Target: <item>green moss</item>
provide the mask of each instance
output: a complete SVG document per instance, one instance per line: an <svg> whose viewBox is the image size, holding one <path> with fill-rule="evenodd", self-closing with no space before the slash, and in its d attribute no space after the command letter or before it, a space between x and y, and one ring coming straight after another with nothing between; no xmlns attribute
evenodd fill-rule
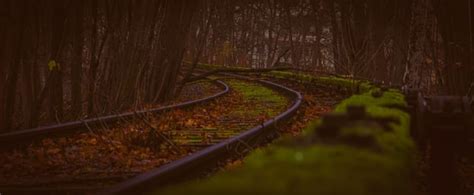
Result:
<svg viewBox="0 0 474 195"><path fill-rule="evenodd" d="M390 117L400 120L400 124L391 124L393 131L376 134L376 136L379 141L382 148L387 152L396 155L397 159L404 157L409 158L404 160L410 161L415 148L412 140L409 134L409 127L410 119L409 114L398 109L390 108L383 106L391 104L394 105L406 106L403 95L393 91L384 93L384 97L378 98L374 98L369 94L354 96L343 102L336 108L336 112L340 111L344 111L347 105L365 105L369 114L373 116Z"/></svg>
<svg viewBox="0 0 474 195"><path fill-rule="evenodd" d="M263 100L268 102L285 103L286 103L286 99L280 94L266 87L257 84L245 82L241 82L231 81L230 83L234 89L238 91L243 95L245 99L252 99L250 100L258 99Z"/></svg>
<svg viewBox="0 0 474 195"><path fill-rule="evenodd" d="M314 146L303 148L297 148L275 147L269 150L259 150L247 159L244 168L221 174L206 181L186 185L166 190L163 194L185 194L190 192L198 194L204 193L211 194L241 194L245 193L260 194L338 194L342 195L351 194L359 195L370 194L406 194L410 189L405 187L409 185L408 176L400 172L404 165L385 156L345 146Z"/></svg>
<svg viewBox="0 0 474 195"><path fill-rule="evenodd" d="M238 115L245 115L255 117L261 116L262 115L275 116L281 112L285 108L288 103L287 99L283 96L277 92L261 85L253 83L236 80L229 80L228 82L232 89L238 91L242 96L246 102L254 106L250 109L234 110L233 112Z"/></svg>
<svg viewBox="0 0 474 195"><path fill-rule="evenodd" d="M250 69L245 67L244 67L240 65L232 66L233 67L219 65L207 64L203 63L199 63L197 66L197 68L212 70L216 69L225 68L229 68L239 70L245 70Z"/></svg>
<svg viewBox="0 0 474 195"><path fill-rule="evenodd" d="M359 81L350 79L342 78L331 76L316 77L308 74L295 72L281 71L272 71L268 73L264 73L263 75L275 78L288 79L295 79L297 80L315 84L339 87L350 89L357 89L358 85L360 91L365 92L373 89L373 86L369 83L365 81Z"/></svg>
<svg viewBox="0 0 474 195"><path fill-rule="evenodd" d="M357 89L358 86L361 92L369 91L374 88L369 82L365 81L359 81L350 79L342 78L331 76L321 77L317 77L307 74L299 72L281 71L273 71L266 73L259 73L259 74L270 77L284 79L295 79L301 81L307 82L320 85L326 85L340 87L350 89ZM219 65L205 64L198 64L198 68L201 68L211 70L222 68L229 68L237 70L249 70L250 68L240 65L229 67L224 67Z"/></svg>

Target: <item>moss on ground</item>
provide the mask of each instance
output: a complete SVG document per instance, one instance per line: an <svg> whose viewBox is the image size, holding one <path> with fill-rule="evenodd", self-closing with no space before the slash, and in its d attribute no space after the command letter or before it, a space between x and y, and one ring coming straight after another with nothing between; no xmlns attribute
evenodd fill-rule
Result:
<svg viewBox="0 0 474 195"><path fill-rule="evenodd" d="M334 146L321 145L308 147L292 148L276 146L265 150L259 150L253 153L246 161L244 168L220 174L208 180L168 189L162 194L186 194L191 192L197 194L243 194L247 193L256 194L339 194L343 195L350 194L360 195L371 194L406 194L410 189L406 188L408 181L403 179L410 177L398 171L404 166L386 156L373 154L372 152L342 145Z"/></svg>
<svg viewBox="0 0 474 195"><path fill-rule="evenodd" d="M275 78L286 79L295 79L301 81L307 82L320 85L326 85L346 88L351 89L355 89L359 88L359 91L368 91L374 88L369 82L343 78L332 76L315 77L309 74L299 72L281 71L273 71L265 73L259 73L259 74ZM251 68L240 66L224 67L219 65L207 64L198 64L198 68L208 69L209 70L213 70L221 68L228 68L238 70L248 70Z"/></svg>
<svg viewBox="0 0 474 195"><path fill-rule="evenodd" d="M321 85L326 85L330 86L341 87L351 89L356 89L358 86L360 91L368 91L374 88L369 82L365 81L360 81L330 76L315 77L311 75L303 73L298 73L286 71L272 71L263 75L276 78L287 79L294 79L310 83Z"/></svg>
<svg viewBox="0 0 474 195"><path fill-rule="evenodd" d="M197 68L199 68L211 70L223 68L227 68L228 70L228 68L238 70L246 70L250 69L245 67L239 66L229 66L215 65L211 64L199 63L197 66Z"/></svg>
<svg viewBox="0 0 474 195"><path fill-rule="evenodd" d="M233 171L220 173L210 179L170 188L156 193L171 194L186 194L191 192L198 194L242 194L246 193L281 194L333 194L337 195L400 194L414 194L412 178L414 163L415 146L409 135L409 115L402 111L386 105L406 106L404 96L396 90L390 90L378 98L372 97L372 91L377 89L368 84L364 88L364 93L360 95L355 95L341 102L335 109L334 113L345 113L349 105L364 105L369 116L390 117L399 120L399 123L390 123L391 130L387 131L380 125L376 123L355 123L340 129L339 136L330 142L318 141L308 143L309 138L315 137L322 121L318 120L313 121L305 130L301 137L276 143L269 147L255 151L245 159L244 166ZM359 136L371 137L375 140L374 147L357 147L337 139L346 136ZM321 79L310 78L305 75L300 77L314 81L325 81L325 84L347 86L350 81L337 78Z"/></svg>
<svg viewBox="0 0 474 195"><path fill-rule="evenodd" d="M253 102L258 102L258 104L253 104L253 107L248 109L243 110L239 110L233 111L237 114L248 115L255 117L258 117L263 115L272 116L276 116L280 112L285 109L288 103L287 99L283 96L277 92L261 85L253 83L234 80L230 80L229 83L233 89L241 93L245 101L252 103Z"/></svg>
<svg viewBox="0 0 474 195"><path fill-rule="evenodd" d="M275 117L284 111L288 104L288 99L283 95L265 86L254 83L236 79L220 78L215 79L225 80L233 92L227 96L226 104L220 104L208 110L203 110L203 114L197 114L196 118L190 118L185 120L184 127L177 128L169 133L175 143L182 145L196 145L205 146L209 144L214 144L226 139L233 137L253 127L260 125L262 121L271 117Z"/></svg>

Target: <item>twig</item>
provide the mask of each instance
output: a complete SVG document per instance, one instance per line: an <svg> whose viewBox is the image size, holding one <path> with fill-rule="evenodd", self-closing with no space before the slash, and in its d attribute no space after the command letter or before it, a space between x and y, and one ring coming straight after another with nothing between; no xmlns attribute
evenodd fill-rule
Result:
<svg viewBox="0 0 474 195"><path fill-rule="evenodd" d="M135 112L138 117L139 115L139 117L148 127L152 129L152 132L157 134L161 139L163 141L171 146L175 151L176 152L181 152L181 151L177 145L171 140L167 138L164 134L158 131L144 116Z"/></svg>
<svg viewBox="0 0 474 195"><path fill-rule="evenodd" d="M468 98L470 96L474 96L474 82L472 82L468 90L467 94Z"/></svg>

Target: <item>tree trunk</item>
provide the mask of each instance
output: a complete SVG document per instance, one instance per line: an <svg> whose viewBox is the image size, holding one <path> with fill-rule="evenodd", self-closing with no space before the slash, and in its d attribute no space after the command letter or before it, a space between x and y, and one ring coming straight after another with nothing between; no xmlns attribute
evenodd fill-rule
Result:
<svg viewBox="0 0 474 195"><path fill-rule="evenodd" d="M12 49L12 59L10 65L8 69L8 76L6 81L5 90L5 111L4 120L5 124L3 128L9 130L13 128L14 116L15 112L14 110L16 103L17 84L19 76L21 64L22 52L24 51L23 44L23 35L25 26L23 24L25 20L24 5L25 1L18 1L11 4L13 11L10 12L10 19L12 28L8 29L8 36L12 41L8 42L11 44L7 47Z"/></svg>
<svg viewBox="0 0 474 195"><path fill-rule="evenodd" d="M159 77L159 84L157 90L157 95L155 98L155 102L163 102L171 99L175 91L175 86L178 72L181 65L186 41L185 38L188 32L190 23L193 15L198 5L197 1L177 0L176 0L166 2L166 10L163 28L160 37L163 43L164 47L159 55L162 55L161 60L162 64L161 69L161 73Z"/></svg>
<svg viewBox="0 0 474 195"><path fill-rule="evenodd" d="M51 49L51 53L50 62L55 61L57 66L50 67L52 85L49 89L50 105L50 120L55 120L58 122L62 121L64 116L63 103L63 72L62 63L60 54L64 40L63 39L64 34L66 17L65 10L65 2L62 0L56 0L53 4L53 9L52 22L53 26L52 30Z"/></svg>
<svg viewBox="0 0 474 195"><path fill-rule="evenodd" d="M71 111L74 118L78 117L82 115L82 86L81 88L82 80L82 68L83 58L82 53L83 55L84 37L83 32L84 10L82 1L77 1L75 7L76 14L74 24L74 31L75 35L74 46L74 56L71 69L71 87L72 107Z"/></svg>
<svg viewBox="0 0 474 195"><path fill-rule="evenodd" d="M344 72L342 66L342 62L340 59L340 45L341 37L340 33L341 31L338 24L337 15L335 7L335 2L332 0L325 0L326 6L328 7L331 17L330 19L331 23L332 42L333 60L334 67L337 74L343 74Z"/></svg>
<svg viewBox="0 0 474 195"><path fill-rule="evenodd" d="M98 36L98 27L99 29L98 22L98 2L94 0L90 0L92 1L88 1L92 4L91 7L91 12L93 23L91 42L90 46L91 48L90 58L89 71L89 75L88 98L88 108L87 112L90 117L93 114L94 110L94 99L96 84L97 70L99 65L97 57L98 56L97 51L98 53L98 42L97 44Z"/></svg>
<svg viewBox="0 0 474 195"><path fill-rule="evenodd" d="M470 29L472 21L472 14L469 14L472 9L468 6L473 6L468 0L462 1L432 0L435 9L435 13L437 17L441 34L443 38L445 48L444 48L446 56L445 61L446 64L443 71L445 79L445 93L455 95L465 95L468 90L470 83L474 82L474 70L471 60L472 62L472 29Z"/></svg>

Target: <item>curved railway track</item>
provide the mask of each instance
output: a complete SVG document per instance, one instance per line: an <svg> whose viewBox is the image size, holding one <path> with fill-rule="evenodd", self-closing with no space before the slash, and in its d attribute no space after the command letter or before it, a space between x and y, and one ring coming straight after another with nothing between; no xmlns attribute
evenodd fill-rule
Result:
<svg viewBox="0 0 474 195"><path fill-rule="evenodd" d="M24 192L73 193L96 192L110 194L144 191L151 186L163 185L180 181L196 174L201 174L214 167L219 162L242 151L248 150L251 145L264 141L275 133L274 128L276 124L292 116L301 103L302 97L298 92L272 82L260 80L249 80L245 78L238 78L248 80L246 83L256 83L286 96L291 102L290 106L277 116L266 117L267 121L237 121L245 118L241 118L237 120L229 118L223 118L221 122L227 124L232 124L235 129L249 129L245 131L216 129L204 127L184 130L169 131L167 135L174 141L176 145L194 148L191 154L173 161L144 173L136 172L109 174L105 177L75 178L70 181L64 179L47 181L47 185L37 184L33 187L26 188L21 184L0 187L1 192ZM0 142L5 143L30 142L38 137L57 136L64 133L70 134L74 132L90 130L90 126L116 122L128 118L134 118L140 115L152 113L162 113L166 111L190 107L201 103L210 101L227 93L230 89L225 83L218 81L225 90L210 97L152 110L121 114L65 124L8 134L0 135ZM116 184L107 188L91 186L86 183L95 182L101 183L105 181ZM66 182L86 184L85 186L73 187L60 187ZM201 135L201 140L192 139L194 137L199 137ZM187 138L191 137L191 141L182 141ZM244 116L246 110L241 110ZM239 87L234 82L233 86ZM206 134L203 136L203 128ZM254 126L252 129L249 124ZM248 123L249 125L242 125Z"/></svg>

